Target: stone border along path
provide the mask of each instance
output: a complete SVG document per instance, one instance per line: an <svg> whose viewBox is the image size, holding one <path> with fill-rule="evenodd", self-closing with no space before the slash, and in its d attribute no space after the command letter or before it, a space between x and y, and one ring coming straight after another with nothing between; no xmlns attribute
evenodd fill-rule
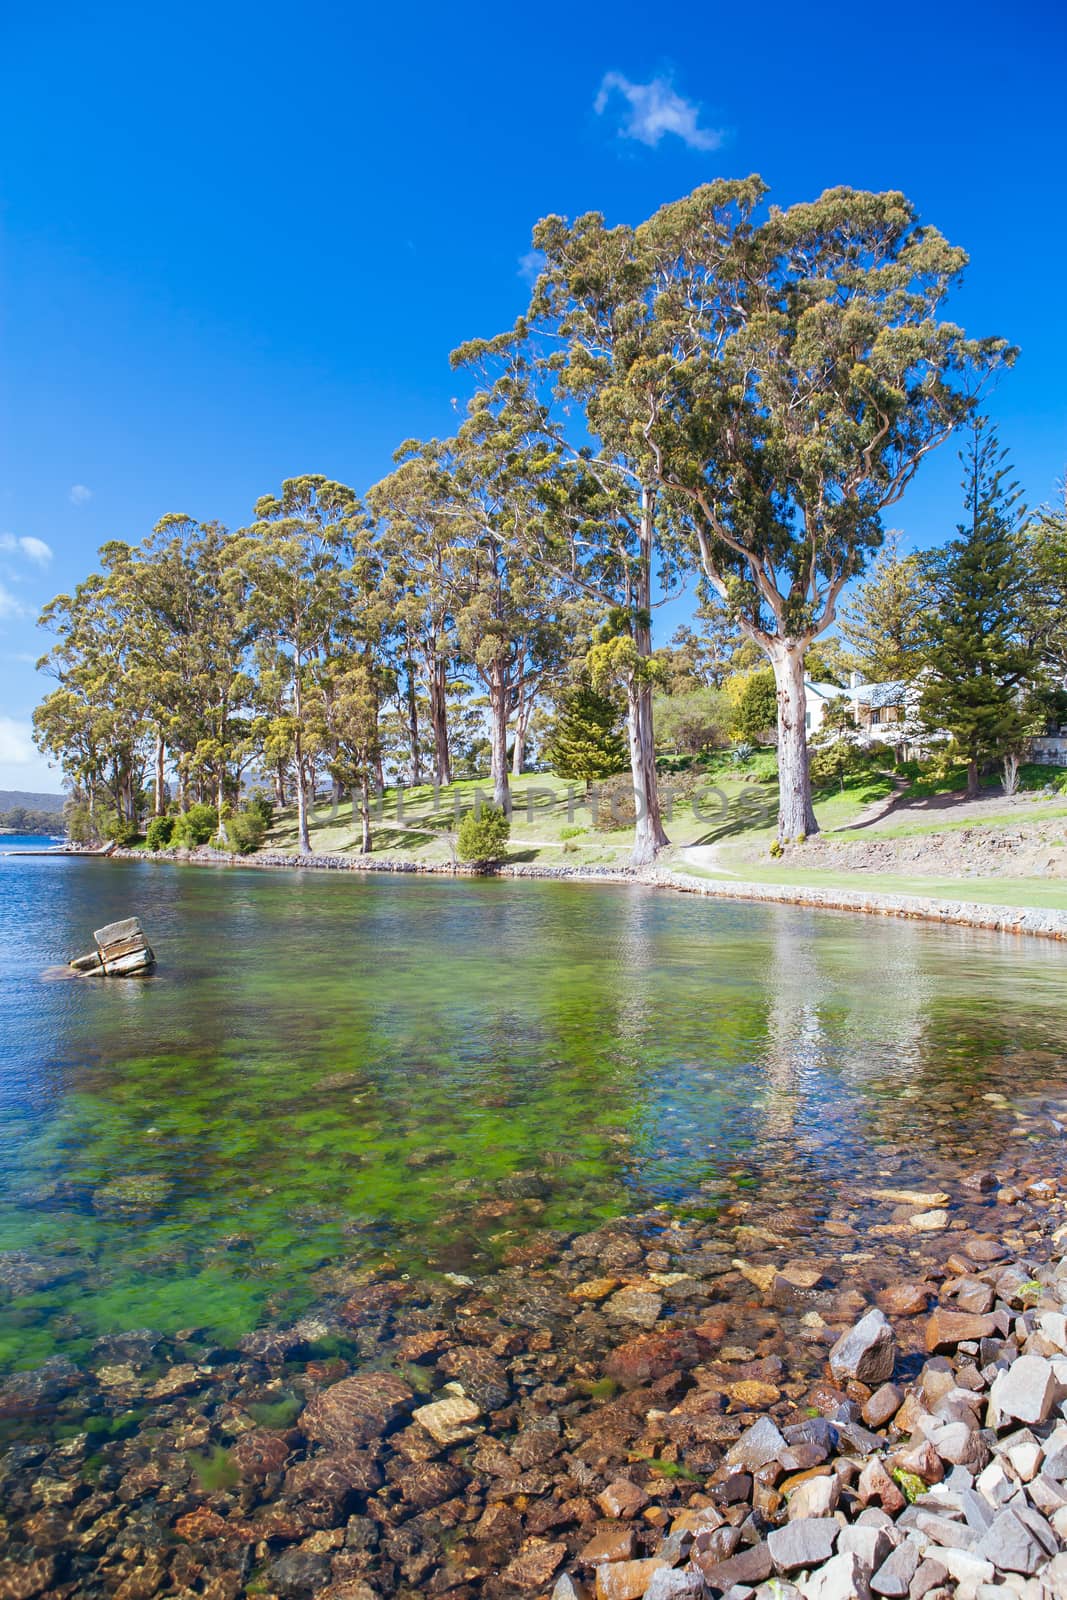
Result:
<svg viewBox="0 0 1067 1600"><path fill-rule="evenodd" d="M110 859L266 870L303 870L425 874L450 877L502 877L602 883L609 882L667 888L708 898L806 906L827 910L849 911L1067 941L1067 910L996 905L919 896L803 885L763 884L735 879L720 881L693 877L665 868L644 869L517 865L483 871L447 863L421 863L388 857L363 861L348 855L298 855L267 851L245 857L207 849L183 853L116 849Z"/></svg>

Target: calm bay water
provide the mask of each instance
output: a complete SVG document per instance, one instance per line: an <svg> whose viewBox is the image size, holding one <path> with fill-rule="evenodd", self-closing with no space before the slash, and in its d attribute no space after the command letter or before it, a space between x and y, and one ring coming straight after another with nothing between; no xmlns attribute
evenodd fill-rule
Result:
<svg viewBox="0 0 1067 1600"><path fill-rule="evenodd" d="M941 1159L992 1158L1012 1127L1008 1104L1067 1090L1067 957L1057 945L799 909L713 904L655 891L609 886L195 870L120 862L0 858L0 1370L34 1365L57 1351L79 1357L102 1332L206 1326L228 1336L304 1308L335 1261L395 1262L403 1271L476 1273L535 1228L587 1229L603 1217L655 1203L708 1215L728 1196L768 1181L809 1198L842 1170L874 1185L885 1150L907 1148L917 1184ZM51 969L90 947L93 927L140 913L160 964L149 981L72 980Z"/></svg>

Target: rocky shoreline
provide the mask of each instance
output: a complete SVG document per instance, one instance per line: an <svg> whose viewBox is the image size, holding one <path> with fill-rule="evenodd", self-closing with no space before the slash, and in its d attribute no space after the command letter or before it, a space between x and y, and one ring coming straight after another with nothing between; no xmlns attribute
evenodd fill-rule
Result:
<svg viewBox="0 0 1067 1600"><path fill-rule="evenodd" d="M0 1600L192 1600L382 1600L428 1594L454 1600L866 1600L870 1597L1049 1600L1067 1593L1067 1204L1060 1193L1065 1102L1044 1101L1016 1114L1014 1154L990 1170L937 1164L919 1188L913 1157L886 1152L879 1189L858 1190L844 1173L827 1195L723 1186L722 1213L705 1221L656 1210L570 1237L546 1230L517 1238L497 1269L476 1281L443 1272L418 1281L392 1269L334 1266L320 1276L322 1303L290 1327L260 1329L228 1349L195 1328L167 1338L145 1329L103 1339L78 1367L62 1359L0 1381ZM33 1265L6 1257L3 1282Z"/></svg>
<svg viewBox="0 0 1067 1600"><path fill-rule="evenodd" d="M663 888L707 898L811 907L913 920L1063 941L1067 940L1067 911L995 905L873 891L705 879L664 868L642 869L521 864L482 869L448 863L421 863L402 858L372 858L365 861L348 855L315 854L304 856L271 851L241 856L206 848L194 851L158 852L124 849L113 850L111 859L176 863L206 867L237 867L256 870L297 870L399 874L427 874L440 877L497 877L574 882L614 883Z"/></svg>

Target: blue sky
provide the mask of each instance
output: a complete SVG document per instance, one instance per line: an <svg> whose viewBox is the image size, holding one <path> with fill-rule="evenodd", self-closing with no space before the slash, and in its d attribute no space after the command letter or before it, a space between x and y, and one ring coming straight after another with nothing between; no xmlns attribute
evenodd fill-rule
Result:
<svg viewBox="0 0 1067 1600"><path fill-rule="evenodd" d="M1003 333L1023 349L991 403L1031 501L1051 498L1067 462L1067 316L1064 309L1067 144L1061 112L1067 30L1056 5L945 4L902 12L842 5L594 4L564 10L475 5L194 4L175 10L122 4L9 9L0 36L0 610L0 787L57 787L27 743L30 711L47 687L31 665L47 642L32 625L39 604L84 576L104 538L141 539L168 509L241 525L256 498L296 472L321 471L363 488L380 476L403 437L449 432L464 389L446 358L461 339L503 329L524 306L523 258L538 216L601 209L611 221L634 221L713 176L760 172L781 205L812 197L831 184L902 189L973 261L951 313L975 334ZM949 536L957 514L959 467L950 445L928 464L892 519L917 546Z"/></svg>

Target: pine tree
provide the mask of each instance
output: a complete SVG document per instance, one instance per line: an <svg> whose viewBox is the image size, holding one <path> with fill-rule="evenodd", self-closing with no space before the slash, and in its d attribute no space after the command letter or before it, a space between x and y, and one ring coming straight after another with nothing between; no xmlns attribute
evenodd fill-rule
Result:
<svg viewBox="0 0 1067 1600"><path fill-rule="evenodd" d="M1000 449L995 430L981 420L975 425L972 443L961 456L969 522L958 526L959 538L930 556L927 567L937 600L926 659L932 673L922 695L921 714L927 729L948 731L968 765L967 796L977 796L980 763L1014 751L1030 729L1032 718L1026 691L1035 664L1023 641L1028 569L1019 527L1024 516L1019 488L1011 481L1006 452Z"/></svg>
<svg viewBox="0 0 1067 1600"><path fill-rule="evenodd" d="M609 777L628 766L627 742L621 731L621 712L613 701L595 690L589 682L581 681L565 698L547 744L546 753L554 772L562 778L583 780L587 791L593 781Z"/></svg>
<svg viewBox="0 0 1067 1600"><path fill-rule="evenodd" d="M898 533L889 533L869 577L854 588L840 623L840 632L854 652L857 663L870 682L914 679L923 664L925 643L929 632L929 613L933 597L919 554L901 555Z"/></svg>

